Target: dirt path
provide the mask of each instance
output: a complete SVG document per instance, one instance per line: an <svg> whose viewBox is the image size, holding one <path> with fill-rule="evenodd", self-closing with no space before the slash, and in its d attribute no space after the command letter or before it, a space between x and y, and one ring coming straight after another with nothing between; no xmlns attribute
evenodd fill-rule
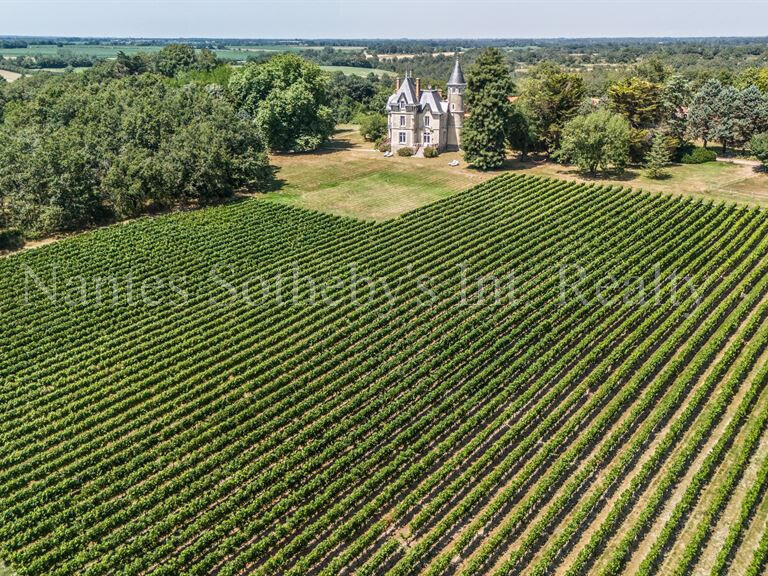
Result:
<svg viewBox="0 0 768 576"><path fill-rule="evenodd" d="M756 160L749 159L743 158L737 158L717 157L717 162L722 162L734 164L747 166L758 167L762 166L762 163Z"/></svg>
<svg viewBox="0 0 768 576"><path fill-rule="evenodd" d="M8 82L12 82L18 79L22 76L20 73L10 71L2 69L0 69L0 77L4 78Z"/></svg>

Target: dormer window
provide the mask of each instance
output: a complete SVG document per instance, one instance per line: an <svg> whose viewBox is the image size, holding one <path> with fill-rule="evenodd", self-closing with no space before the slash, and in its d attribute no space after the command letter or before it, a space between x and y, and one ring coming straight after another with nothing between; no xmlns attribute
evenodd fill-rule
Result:
<svg viewBox="0 0 768 576"><path fill-rule="evenodd" d="M431 117L429 115L425 115L424 118L424 125L426 126L430 126Z"/></svg>
<svg viewBox="0 0 768 576"><path fill-rule="evenodd" d="M402 99L399 104L400 111L405 109L405 103Z"/></svg>

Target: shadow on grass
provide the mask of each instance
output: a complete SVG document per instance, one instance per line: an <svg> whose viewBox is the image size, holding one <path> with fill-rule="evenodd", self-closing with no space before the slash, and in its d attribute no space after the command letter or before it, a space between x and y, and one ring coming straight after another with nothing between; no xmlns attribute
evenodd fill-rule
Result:
<svg viewBox="0 0 768 576"><path fill-rule="evenodd" d="M634 170L613 170L598 172L594 174L583 172L574 166L562 164L553 164L545 157L534 157L526 160L514 159L507 159L502 166L497 170L510 170L519 171L530 170L549 163L551 166L558 166L558 172L551 175L554 176L562 176L577 177L583 180L596 182L605 181L631 181L637 179L640 174Z"/></svg>

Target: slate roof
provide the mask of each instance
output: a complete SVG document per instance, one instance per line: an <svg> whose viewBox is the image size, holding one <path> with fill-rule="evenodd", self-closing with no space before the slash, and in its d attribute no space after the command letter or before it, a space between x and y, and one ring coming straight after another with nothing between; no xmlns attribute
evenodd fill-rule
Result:
<svg viewBox="0 0 768 576"><path fill-rule="evenodd" d="M444 113L448 111L448 102L441 100L439 93L434 89L422 90L420 101L420 109L424 110L428 104L432 112L440 113Z"/></svg>
<svg viewBox="0 0 768 576"><path fill-rule="evenodd" d="M453 71L448 81L447 85L462 85L466 84L461 66L460 65L458 57L457 56L455 63Z"/></svg>
<svg viewBox="0 0 768 576"><path fill-rule="evenodd" d="M405 95L406 104L417 104L415 82L413 78L407 75L403 80L398 90L388 98L388 105L395 104L399 102L401 95Z"/></svg>

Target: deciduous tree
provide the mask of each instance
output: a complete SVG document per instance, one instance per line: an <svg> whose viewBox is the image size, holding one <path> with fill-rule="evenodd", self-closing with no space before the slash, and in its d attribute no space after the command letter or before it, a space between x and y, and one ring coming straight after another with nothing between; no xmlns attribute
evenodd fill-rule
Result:
<svg viewBox="0 0 768 576"><path fill-rule="evenodd" d="M662 86L650 81L636 77L631 77L615 83L609 87L607 95L609 106L612 110L625 116L629 121L632 127L636 129L648 128L653 126L661 119L662 105Z"/></svg>
<svg viewBox="0 0 768 576"><path fill-rule="evenodd" d="M315 149L331 136L335 124L332 112L328 104L328 78L318 66L295 55L286 54L277 56L261 64L248 64L233 74L230 80L229 88L240 110L248 116L254 118L264 135L270 149L280 151L306 151Z"/></svg>
<svg viewBox="0 0 768 576"><path fill-rule="evenodd" d="M599 110L586 116L578 116L567 123L563 130L562 145L558 154L559 158L576 164L581 171L594 175L600 170L623 170L629 158L630 128L629 122L621 115L605 110Z"/></svg>
<svg viewBox="0 0 768 576"><path fill-rule="evenodd" d="M560 140L560 134L566 122L575 116L586 94L584 81L580 74L565 71L559 66L550 62L542 62L532 68L529 75L522 84L518 103L529 122L532 133L537 135L545 149L549 151L557 150Z"/></svg>

